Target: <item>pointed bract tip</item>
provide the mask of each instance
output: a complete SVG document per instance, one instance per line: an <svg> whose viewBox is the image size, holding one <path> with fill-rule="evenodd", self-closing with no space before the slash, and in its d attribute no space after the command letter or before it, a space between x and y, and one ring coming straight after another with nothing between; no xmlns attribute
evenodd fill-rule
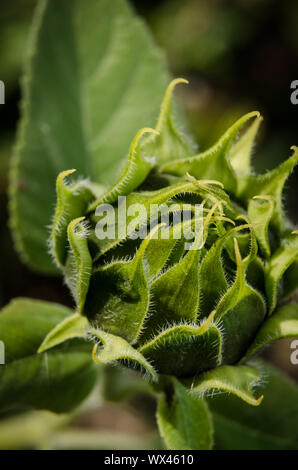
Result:
<svg viewBox="0 0 298 470"><path fill-rule="evenodd" d="M171 81L167 88L164 99L164 102L168 101L170 98L176 85L181 84L179 83L189 84L188 80L187 80L183 78L176 78Z"/></svg>
<svg viewBox="0 0 298 470"><path fill-rule="evenodd" d="M256 406L258 406L262 403L264 396L265 395L261 395L256 401Z"/></svg>
<svg viewBox="0 0 298 470"><path fill-rule="evenodd" d="M84 220L85 220L85 217L83 216L72 220L69 224L68 227L68 231L70 231L79 223Z"/></svg>
<svg viewBox="0 0 298 470"><path fill-rule="evenodd" d="M156 225L155 225L149 233L146 238L148 239L148 241L152 239L155 234L162 228L168 225L164 222L161 223Z"/></svg>
<svg viewBox="0 0 298 470"><path fill-rule="evenodd" d="M159 135L159 132L156 130L152 128L148 127L146 127L142 128L137 134L137 138L138 136L139 138L143 135L147 133L158 135Z"/></svg>
<svg viewBox="0 0 298 470"><path fill-rule="evenodd" d="M208 317L207 322L208 320L210 324L213 320L216 314L216 310L214 309L210 314Z"/></svg>
<svg viewBox="0 0 298 470"><path fill-rule="evenodd" d="M236 260L237 265L241 264L242 260L240 251L239 246L239 244L237 238L234 237L234 248L235 252Z"/></svg>
<svg viewBox="0 0 298 470"><path fill-rule="evenodd" d="M68 169L70 170L66 170L59 173L57 178L57 182L62 183L62 182L64 179L65 178L71 174L77 171L76 169Z"/></svg>
<svg viewBox="0 0 298 470"><path fill-rule="evenodd" d="M38 349L37 352L37 354L40 354L44 352L43 342Z"/></svg>
<svg viewBox="0 0 298 470"><path fill-rule="evenodd" d="M97 364L101 364L101 363L98 358L97 356L98 344L95 344L92 350L92 357L93 361Z"/></svg>
<svg viewBox="0 0 298 470"><path fill-rule="evenodd" d="M223 216L217 216L216 219L219 220L225 221L232 224L234 226L236 226L236 223L231 219L227 217Z"/></svg>
<svg viewBox="0 0 298 470"><path fill-rule="evenodd" d="M186 79L179 77L174 79L170 82L169 87L173 88L178 84L182 83L187 84L189 84L189 81Z"/></svg>
<svg viewBox="0 0 298 470"><path fill-rule="evenodd" d="M261 200L274 202L274 197L269 195L256 195L252 197L252 199L257 200Z"/></svg>
<svg viewBox="0 0 298 470"><path fill-rule="evenodd" d="M60 174L63 178L77 171L76 169L69 169L71 170L67 170L60 173Z"/></svg>
<svg viewBox="0 0 298 470"><path fill-rule="evenodd" d="M220 186L223 190L224 188L224 184L221 182L217 180L205 179L199 180L188 172L186 172L185 175L190 181L191 182L197 185L207 185L212 184L218 186Z"/></svg>
<svg viewBox="0 0 298 470"><path fill-rule="evenodd" d="M250 229L253 228L254 225L250 223L248 218L243 214L241 214L237 216L236 215L235 220L244 220L246 222L245 227L246 228ZM237 242L238 243L237 239L234 238Z"/></svg>
<svg viewBox="0 0 298 470"><path fill-rule="evenodd" d="M249 113L248 112L247 116L254 117L258 118L257 119L261 118L262 120L262 117L259 111L253 111Z"/></svg>
<svg viewBox="0 0 298 470"><path fill-rule="evenodd" d="M213 310L209 315L205 321L203 323L200 328L200 332L201 334L205 333L208 329L214 318L216 313L216 310Z"/></svg>

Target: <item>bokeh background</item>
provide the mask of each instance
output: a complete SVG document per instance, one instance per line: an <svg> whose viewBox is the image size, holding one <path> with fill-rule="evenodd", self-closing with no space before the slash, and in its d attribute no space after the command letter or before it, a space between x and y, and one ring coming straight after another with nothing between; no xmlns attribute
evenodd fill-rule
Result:
<svg viewBox="0 0 298 470"><path fill-rule="evenodd" d="M134 0L130 2L148 24L156 41L165 52L172 75L186 77L190 82L189 87L178 87L177 93L180 103L184 110L191 130L202 150L213 144L229 125L244 113L257 109L263 114L264 120L255 150L253 163L256 170L262 172L274 167L290 155L290 147L298 144L298 105L293 105L290 100L290 83L298 77L298 0ZM20 81L28 34L34 8L38 0L11 0L0 5L0 79L6 84L6 104L0 108L0 306L7 304L13 297L24 296L55 301L70 305L72 301L60 279L43 277L30 272L19 260L15 253L8 227L7 196L9 165L19 115ZM89 408L70 419L63 418L59 421L46 413L33 413L27 416L3 417L0 421L0 448L3 444L3 436L15 436L15 446L19 446L86 447L94 445L108 448L112 441L115 447L121 448L153 447L157 445L154 423L154 403L146 394L146 390L140 390L140 394L120 405L110 403L98 407L98 396ZM290 340L283 340L266 350L264 355L298 381L298 367L290 364ZM287 184L286 210L293 221L298 224L297 197L298 175L297 169L291 176ZM24 432L17 431L26 426L35 431L37 441L23 442Z"/></svg>

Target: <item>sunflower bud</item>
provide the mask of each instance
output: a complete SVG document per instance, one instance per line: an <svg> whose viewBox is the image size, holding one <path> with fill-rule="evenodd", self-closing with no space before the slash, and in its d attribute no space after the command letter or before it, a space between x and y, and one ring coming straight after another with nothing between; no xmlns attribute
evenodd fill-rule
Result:
<svg viewBox="0 0 298 470"><path fill-rule="evenodd" d="M285 181L298 161L298 149L293 147L293 155L274 170L257 176L251 168L251 155L256 135L262 119L258 112L252 112L242 117L207 151L196 154L193 143L177 128L171 113L172 92L176 84L186 81L178 78L170 84L165 96L156 128L143 128L133 140L123 170L113 186L107 189L88 181L71 182L72 170L59 175L57 181L57 202L50 242L54 259L61 270L76 302L77 313L50 333L40 349L44 350L68 338L88 333L95 342L93 354L95 361L102 363L119 363L139 369L156 381L162 373L188 381L201 392L210 387L232 391L245 389L245 384L250 384L242 396L249 404L258 404L251 391L251 386L257 379L259 373L249 366L235 366L240 372L234 376L228 366L242 362L273 338L276 325L282 316L276 308L280 300L290 295L298 287L298 235L283 213L282 194Z"/></svg>

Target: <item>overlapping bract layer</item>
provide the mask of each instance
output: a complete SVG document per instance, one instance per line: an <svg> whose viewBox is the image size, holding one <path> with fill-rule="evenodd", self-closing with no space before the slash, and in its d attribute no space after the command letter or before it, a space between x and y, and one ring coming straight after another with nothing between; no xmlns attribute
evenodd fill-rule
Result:
<svg viewBox="0 0 298 470"><path fill-rule="evenodd" d="M261 119L258 112L248 113L236 122L211 149L193 156L193 145L175 125L171 113L171 96L175 85L185 80L179 79L172 82L167 90L156 129L142 129L133 141L122 173L112 188L105 190L85 181L69 183L70 171L59 175L57 182L57 204L51 237L51 247L55 260L62 271L75 299L78 313L66 320L46 337L40 349L42 351L72 337L88 334L95 340L94 359L103 363L118 362L140 369L156 381L160 374L172 375L187 381L198 393L216 389L232 392L252 404L260 403L253 395L253 388L259 378L259 372L249 366L235 365L271 340L277 330L289 334L289 329L282 327L289 317L291 335L297 335L298 307L294 304L281 314L275 310L279 301L293 292L298 287L298 235L283 214L282 197L284 183L298 161L298 149L293 147L293 155L274 170L263 175L253 174L250 160L255 138ZM112 204L115 210L115 234L123 227L117 199L126 195L127 217L125 231L119 236L98 240L95 229L98 218L95 211L100 204ZM158 209L153 215L156 225L149 229L152 205L163 205L171 221L169 229L161 224ZM138 214L138 223L134 224L128 209L135 203L146 209ZM203 221L199 232L195 232L197 204L203 208ZM187 219L176 218L184 204L188 204L190 214ZM136 232L149 228L145 239L136 239ZM193 233L191 249L186 249L187 233Z"/></svg>

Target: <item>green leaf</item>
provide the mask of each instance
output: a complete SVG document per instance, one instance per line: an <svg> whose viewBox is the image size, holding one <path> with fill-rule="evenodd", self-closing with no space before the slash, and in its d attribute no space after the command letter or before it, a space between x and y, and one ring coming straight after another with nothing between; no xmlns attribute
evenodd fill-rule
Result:
<svg viewBox="0 0 298 470"><path fill-rule="evenodd" d="M62 343L70 339L75 338L81 338L86 336L87 326L88 328L88 322L87 318L77 313L69 316L56 325L47 335L38 349L38 353L41 353Z"/></svg>
<svg viewBox="0 0 298 470"><path fill-rule="evenodd" d="M292 303L293 304L288 304L275 311L263 324L258 332L254 341L243 358L243 362L250 356L257 352L266 345L282 338L298 336L298 304Z"/></svg>
<svg viewBox="0 0 298 470"><path fill-rule="evenodd" d="M102 267L96 269L91 278L90 286L86 301L85 312L91 323L115 335L121 336L129 342L136 342L142 330L144 321L149 310L150 304L150 296L148 280L146 275L144 263L144 257L146 248L153 234L158 230L159 226L156 226L147 236L136 253L132 260L114 261Z"/></svg>
<svg viewBox="0 0 298 470"><path fill-rule="evenodd" d="M88 344L80 342L69 342L52 350L48 353L37 354L37 350L44 338L55 325L68 317L72 312L68 309L57 304L27 299L16 299L3 309L0 315L0 340L5 344L5 365L0 367L0 410L5 411L26 408L46 409L57 412L68 412L78 405L90 392L94 385L96 378L96 369L92 361L90 348Z"/></svg>
<svg viewBox="0 0 298 470"><path fill-rule="evenodd" d="M6 363L35 354L37 350L47 333L60 322L73 313L72 310L61 305L53 303L23 298L18 298L13 300L1 310L0 317L0 339L5 343L5 357Z"/></svg>
<svg viewBox="0 0 298 470"><path fill-rule="evenodd" d="M150 382L144 380L142 376L137 371L123 367L114 367L114 365L105 365L102 372L103 374L103 379L101 383L103 389L101 389L104 399L108 401L119 402L129 399L136 396L145 395L150 396L155 395Z"/></svg>
<svg viewBox="0 0 298 470"><path fill-rule="evenodd" d="M160 433L168 449L175 450L202 450L211 449L213 442L213 430L211 417L207 405L205 401L189 393L178 380L172 378L173 396L168 399L167 394L162 394L159 400L157 412L157 421Z"/></svg>
<svg viewBox="0 0 298 470"><path fill-rule="evenodd" d="M107 192L103 194L101 198L92 204L89 210L94 210L99 204L112 203L116 202L118 197L129 194L140 186L146 178L153 167L155 163L155 156L146 155L141 146L141 139L145 133L157 133L152 128L142 128L137 134L133 140L126 163L117 181Z"/></svg>
<svg viewBox="0 0 298 470"><path fill-rule="evenodd" d="M48 443L51 438L52 434L56 434L60 429L66 427L69 423L71 419L70 416L64 415L59 415L46 411L42 411L30 411L9 415L1 418L0 423L0 450L6 450L43 449Z"/></svg>
<svg viewBox="0 0 298 470"><path fill-rule="evenodd" d="M255 367L243 365L244 366L221 366L200 375L197 379L189 380L185 383L194 394L207 395L213 395L214 393L221 392L232 393L250 405L257 406L261 403L263 396L255 397L253 392L255 387L259 384L261 377L259 370Z"/></svg>
<svg viewBox="0 0 298 470"><path fill-rule="evenodd" d="M180 235L182 232L182 224L178 224L173 227L161 227L160 232L160 237L151 239L146 249L145 259L147 263L148 269L148 277L151 282L162 270L166 266L178 245L180 245L181 241L184 243L184 240L178 240L175 236L176 227ZM168 232L169 234L168 238L167 236ZM184 246L183 247L183 253L184 251ZM163 232L165 235L164 237Z"/></svg>
<svg viewBox="0 0 298 470"><path fill-rule="evenodd" d="M228 216L230 215L228 211L231 210L229 196L220 188L216 187L214 181L181 181L181 180L170 185L157 190L133 192L126 197L126 218L125 231L122 226L121 217L125 211L120 212L118 207L115 208L115 238L113 233L112 238L101 239L97 241L99 253L99 256L103 256L106 252L119 245L122 241L132 237L138 227L142 228L146 227L150 219L154 221L162 213L164 203L171 203L176 196L186 194L192 194L218 201L225 202ZM134 212L129 214L129 209L132 206ZM169 207L165 207L167 212ZM95 213L95 219L98 217ZM136 217L136 211L138 214Z"/></svg>
<svg viewBox="0 0 298 470"><path fill-rule="evenodd" d="M278 299L278 289L283 276L288 269L298 260L298 234L294 233L281 241L281 245L273 254L266 266L265 273L265 280L267 297L269 301L269 313L271 314L275 309ZM293 290L297 285L297 278L292 286ZM287 295L289 293L287 289L286 291Z"/></svg>
<svg viewBox="0 0 298 470"><path fill-rule="evenodd" d="M253 225L254 230L258 243L263 255L267 258L270 258L271 252L269 237L269 225L272 217L274 213L275 201L273 197L269 196L256 196L249 201L248 208L248 214L249 218Z"/></svg>
<svg viewBox="0 0 298 470"><path fill-rule="evenodd" d="M199 325L175 325L166 329L152 339L140 346L139 350L154 366L159 373L172 375L180 377L189 377L208 369L218 366L222 358L222 339L221 332L217 325L212 322L215 312L212 312L208 318Z"/></svg>
<svg viewBox="0 0 298 470"><path fill-rule="evenodd" d="M154 309L147 321L145 331L147 337L169 324L177 323L185 321L191 322L195 322L197 318L200 297L199 284L199 263L201 255L201 251L195 248L188 251L188 252L181 261L170 268L158 277L151 285L151 293L153 297Z"/></svg>
<svg viewBox="0 0 298 470"><path fill-rule="evenodd" d="M41 0L38 5L32 29L30 45L30 56L26 66L23 88L22 116L12 172L11 185L11 224L16 245L24 260L35 269L46 273L56 271L47 252L47 227L51 218L53 205L55 200L54 186L57 173L69 168L76 168L80 175L89 175L91 179L105 184L114 182L114 176L120 162L125 156L131 140L141 127L154 125L168 80L163 58L142 21L133 14L127 2L123 0L95 0L87 3L82 0Z"/></svg>
<svg viewBox="0 0 298 470"><path fill-rule="evenodd" d="M243 263L241 258L237 239L234 239L237 269L235 279L232 285L223 296L216 307L216 319L222 321L222 327L224 332L223 361L225 363L233 364L241 358L255 336L265 317L265 303L263 297L254 289L246 283Z"/></svg>
<svg viewBox="0 0 298 470"><path fill-rule="evenodd" d="M230 238L238 232L248 228L247 224L232 228L227 232L214 243L208 251L202 262L200 273L200 280L202 296L200 305L201 315L206 315L215 308L220 296L227 291L228 284L222 262L222 252L225 245Z"/></svg>
<svg viewBox="0 0 298 470"><path fill-rule="evenodd" d="M216 449L239 450L275 450L298 449L298 431L297 427L298 417L298 389L296 384L269 364L262 362L260 366L265 377L264 381L260 386L260 393L264 394L264 399L259 407L255 408L248 405L232 395L228 396L215 396L207 400L211 410L215 429L214 440Z"/></svg>
<svg viewBox="0 0 298 470"><path fill-rule="evenodd" d="M161 164L170 160L174 160L184 158L191 155L195 152L196 148L184 132L179 129L173 118L172 105L172 96L175 86L180 83L188 84L187 80L181 78L173 79L168 87L163 100L159 117L155 130L157 131L146 139L143 146L147 153L155 156L158 164Z"/></svg>
<svg viewBox="0 0 298 470"><path fill-rule="evenodd" d="M110 238L102 239L98 240L98 247L100 256L118 245L125 239L132 238L137 229L146 227L150 219L155 220L161 212L163 204L171 200L176 196L185 192L198 194L200 190L192 183L183 181L161 189L153 191L146 191L134 192L128 195L125 202L126 206L126 211L121 212L121 205L115 208L115 224L113 223L115 230L115 234ZM123 225L122 219L124 213L127 221L124 228ZM130 207L133 208L132 214L130 211ZM207 187L203 191L208 192ZM95 213L95 218L97 217Z"/></svg>
<svg viewBox="0 0 298 470"><path fill-rule="evenodd" d="M177 215L178 222L172 226L168 226L167 224L160 226L160 236L151 239L147 246L145 256L150 284L156 279L158 275L161 275L164 270L169 268L180 262L185 252L185 244L190 242L185 237L185 233L189 233L191 229L193 234L196 228L196 220L200 219L200 217L187 220L183 220L182 214L183 204L169 201L169 210L167 214L171 214Z"/></svg>
<svg viewBox="0 0 298 470"><path fill-rule="evenodd" d="M234 249L236 264L236 272L234 282L225 294L221 299L217 306L217 314L219 317L224 316L227 311L239 302L242 298L244 293L245 287L245 269L243 261L241 257L238 240L235 238L233 238L234 245Z"/></svg>
<svg viewBox="0 0 298 470"><path fill-rule="evenodd" d="M238 193L239 198L246 202L254 196L272 196L276 203L272 220L272 224L278 233L281 233L284 220L282 201L282 194L285 183L291 172L298 162L298 147L292 147L293 155L285 161L281 163L278 167L264 174L258 175L252 175L247 176L246 181L240 189Z"/></svg>
<svg viewBox="0 0 298 470"><path fill-rule="evenodd" d="M190 155L194 152L195 147L187 136L178 129L173 119L172 106L172 96L175 86L179 83L189 83L183 79L175 79L169 84L162 103L159 118L155 130L150 128L143 128L138 132L131 145L128 157L125 165L116 183L99 200L92 204L89 210L94 210L99 203L112 203L116 201L119 196L129 194L140 186L154 167L161 162L181 158L186 155ZM142 141L142 136L146 133L152 134Z"/></svg>
<svg viewBox="0 0 298 470"><path fill-rule="evenodd" d="M123 338L110 334L98 329L90 328L89 332L95 340L99 341L102 346L98 355L98 342L93 349L93 358L96 363L103 364L119 363L124 365L128 364L139 369L147 375L153 380L157 380L157 375L153 366L145 358L141 353L134 348Z"/></svg>
<svg viewBox="0 0 298 470"><path fill-rule="evenodd" d="M89 251L88 244L88 238L89 228L84 222L84 217L83 217L72 220L69 224L67 230L70 249L67 259L66 265L64 269L65 280L71 291L76 302L79 313L83 312L92 272L92 258Z"/></svg>
<svg viewBox="0 0 298 470"><path fill-rule="evenodd" d="M238 141L232 146L230 153L230 158L231 164L233 168L237 173L237 174L242 173L247 174L251 173L252 169L251 164L251 158L256 136L258 132L261 123L263 119L262 116L257 116L254 120L240 137Z"/></svg>
<svg viewBox="0 0 298 470"><path fill-rule="evenodd" d="M282 278L282 282L283 298L286 298L295 292L298 287L298 257L297 257L285 272Z"/></svg>
<svg viewBox="0 0 298 470"><path fill-rule="evenodd" d="M179 176L184 176L187 172L198 179L210 179L217 180L223 183L226 190L234 194L237 192L237 182L235 172L230 163L229 156L233 144L240 130L251 118L260 116L258 112L252 112L242 117L232 126L231 126L215 145L208 150L198 155L177 161L165 163L161 168L161 172L173 174Z"/></svg>
<svg viewBox="0 0 298 470"><path fill-rule="evenodd" d="M66 184L66 178L76 170L68 170L59 174L56 182L57 202L51 231L50 244L51 251L55 261L58 266L63 267L65 264L67 256L67 227L72 220L83 216L89 204L93 198L93 195L91 191L86 185L86 183Z"/></svg>

